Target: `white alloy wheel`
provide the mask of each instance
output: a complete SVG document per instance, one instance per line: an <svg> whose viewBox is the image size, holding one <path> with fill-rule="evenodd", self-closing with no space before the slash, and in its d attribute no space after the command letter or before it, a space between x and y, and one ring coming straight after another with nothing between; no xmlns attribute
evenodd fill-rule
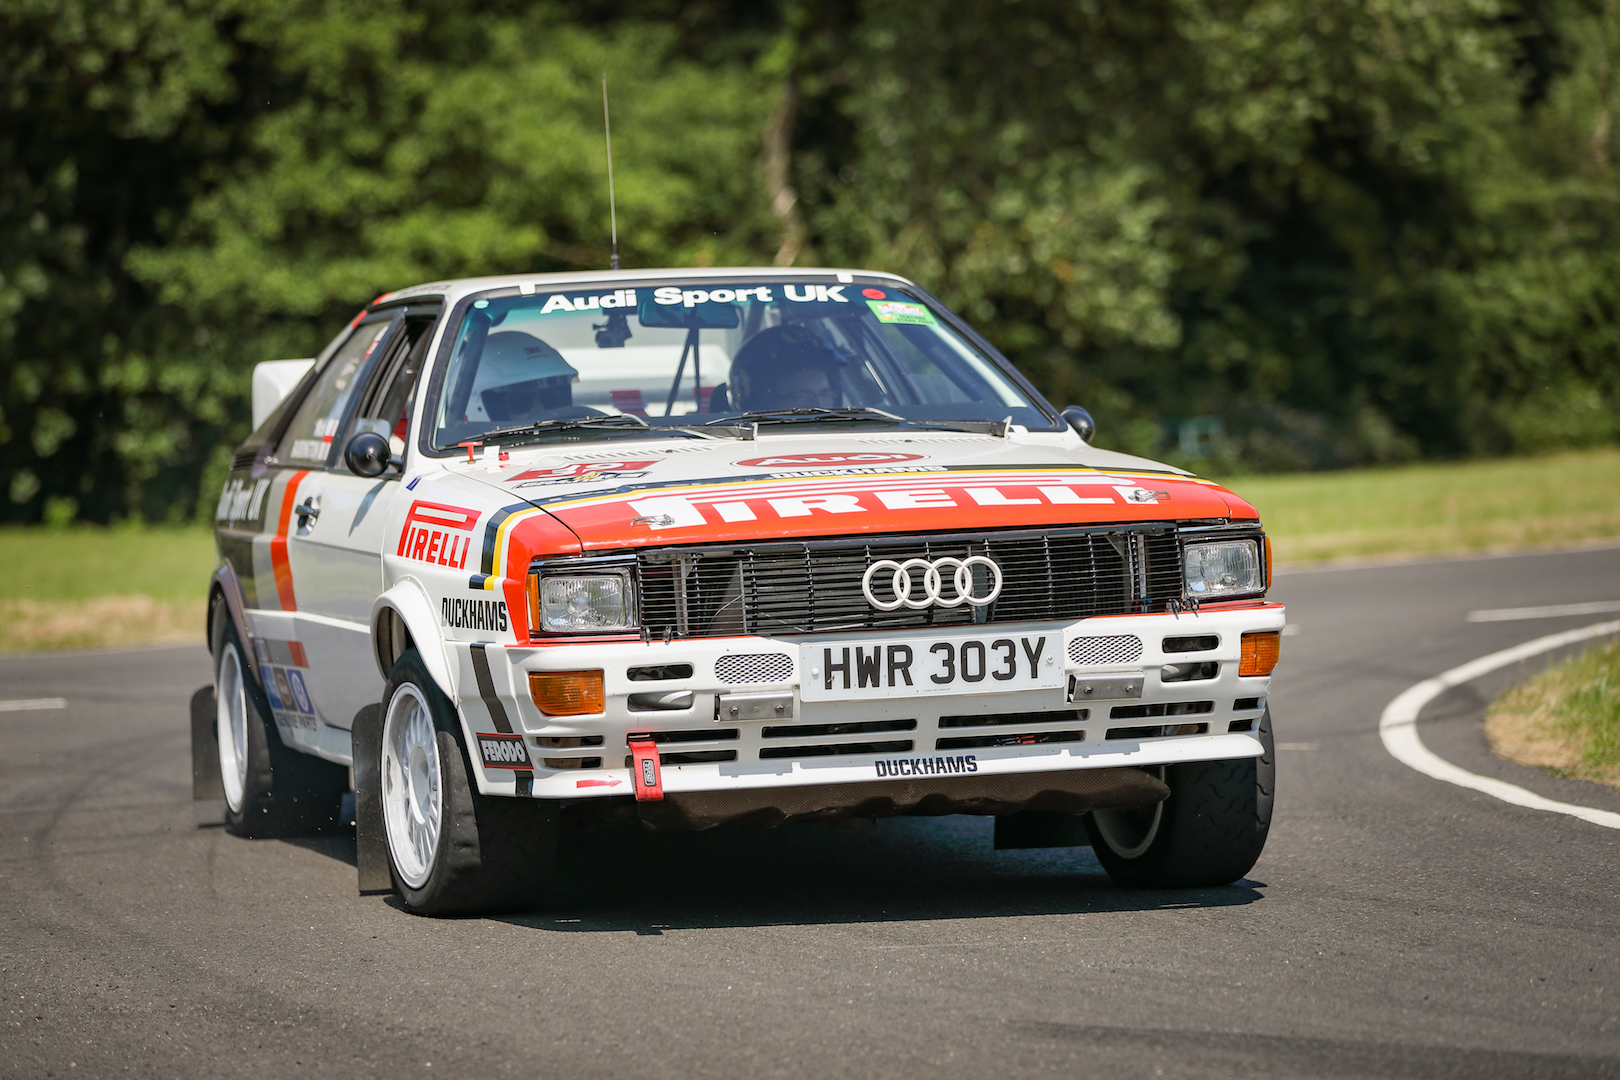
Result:
<svg viewBox="0 0 1620 1080"><path fill-rule="evenodd" d="M443 793L436 731L428 705L419 688L408 682L399 685L390 703L383 733L382 794L385 831L396 870L407 887L421 889L433 873L443 818Z"/></svg>
<svg viewBox="0 0 1620 1080"><path fill-rule="evenodd" d="M226 800L231 812L240 814L243 808L247 774L248 744L248 712L245 681L239 653L235 645L227 645L223 650L216 682L216 728L221 773Z"/></svg>
<svg viewBox="0 0 1620 1080"><path fill-rule="evenodd" d="M1164 802L1148 807L1092 811L1093 821L1110 849L1122 859L1138 859L1150 849L1159 835L1164 814ZM1147 770L1160 781L1165 781L1166 774L1163 766Z"/></svg>
<svg viewBox="0 0 1620 1080"><path fill-rule="evenodd" d="M1095 824L1112 850L1122 858L1130 859L1139 858L1150 848L1158 835L1163 813L1163 802L1148 808L1104 810L1093 811Z"/></svg>

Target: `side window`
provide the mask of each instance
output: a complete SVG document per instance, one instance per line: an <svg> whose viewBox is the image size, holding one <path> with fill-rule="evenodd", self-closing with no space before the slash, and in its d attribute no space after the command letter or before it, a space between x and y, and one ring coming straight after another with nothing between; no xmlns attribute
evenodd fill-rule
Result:
<svg viewBox="0 0 1620 1080"><path fill-rule="evenodd" d="M361 398L354 424L344 436L345 440L362 431L374 431L389 438L392 454L402 456L408 443L413 420L409 413L416 383L431 334L432 318L407 318L403 332L394 341L385 360L378 365Z"/></svg>
<svg viewBox="0 0 1620 1080"><path fill-rule="evenodd" d="M333 356L299 407L284 435L277 454L278 460L288 464L325 466L344 414L357 386L365 364L383 339L392 323L392 318L383 318L361 324Z"/></svg>

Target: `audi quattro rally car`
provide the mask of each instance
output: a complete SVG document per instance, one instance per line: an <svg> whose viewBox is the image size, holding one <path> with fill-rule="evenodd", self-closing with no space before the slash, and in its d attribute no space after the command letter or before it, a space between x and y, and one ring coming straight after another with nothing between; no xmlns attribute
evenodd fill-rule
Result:
<svg viewBox="0 0 1620 1080"><path fill-rule="evenodd" d="M1089 445L1090 418L1075 408L1073 426L982 338L910 280L869 272L714 269L513 276L432 283L378 297L313 361L262 364L255 374L256 432L237 451L216 511L219 558L208 614L216 683L192 717L199 796L223 793L233 831L246 835L316 830L332 819L354 773L361 888L396 888L411 910L448 913L524 903L546 884L560 831L633 816L655 830L954 812L995 816L998 847L1090 845L1114 879L1134 886L1200 886L1239 879L1258 858L1270 823L1272 760L1267 693L1285 611L1266 599L1270 555L1254 508L1212 481Z"/></svg>

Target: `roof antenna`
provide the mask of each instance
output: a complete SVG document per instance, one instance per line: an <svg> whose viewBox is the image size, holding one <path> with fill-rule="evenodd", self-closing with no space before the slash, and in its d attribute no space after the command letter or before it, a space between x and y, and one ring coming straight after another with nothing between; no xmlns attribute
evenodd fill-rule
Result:
<svg viewBox="0 0 1620 1080"><path fill-rule="evenodd" d="M620 264L617 243L616 218L611 150L611 132L609 118L606 74L605 69L602 74L602 86L604 110L604 128L606 140L610 205L610 215L612 242L611 259L611 269L615 271L620 270Z"/></svg>

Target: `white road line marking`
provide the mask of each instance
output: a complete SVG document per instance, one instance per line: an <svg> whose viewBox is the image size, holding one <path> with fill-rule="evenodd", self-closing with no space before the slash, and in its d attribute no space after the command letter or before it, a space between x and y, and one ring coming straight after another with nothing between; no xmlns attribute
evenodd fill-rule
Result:
<svg viewBox="0 0 1620 1080"><path fill-rule="evenodd" d="M1620 620L1543 637L1477 659L1410 687L1390 702L1380 718L1380 736L1387 751L1399 761L1429 777L1481 792L1515 805L1573 816L1600 826L1620 829L1620 813L1551 800L1516 785L1471 773L1442 759L1423 744L1416 728L1417 717L1424 706L1447 690L1501 668L1568 644L1620 632Z"/></svg>
<svg viewBox="0 0 1620 1080"><path fill-rule="evenodd" d="M1518 608L1477 610L1468 612L1465 618L1469 623L1524 620L1598 614L1620 611L1620 600Z"/></svg>
<svg viewBox="0 0 1620 1080"><path fill-rule="evenodd" d="M48 710L64 709L67 703L65 698L43 698L37 699L0 700L0 712Z"/></svg>

